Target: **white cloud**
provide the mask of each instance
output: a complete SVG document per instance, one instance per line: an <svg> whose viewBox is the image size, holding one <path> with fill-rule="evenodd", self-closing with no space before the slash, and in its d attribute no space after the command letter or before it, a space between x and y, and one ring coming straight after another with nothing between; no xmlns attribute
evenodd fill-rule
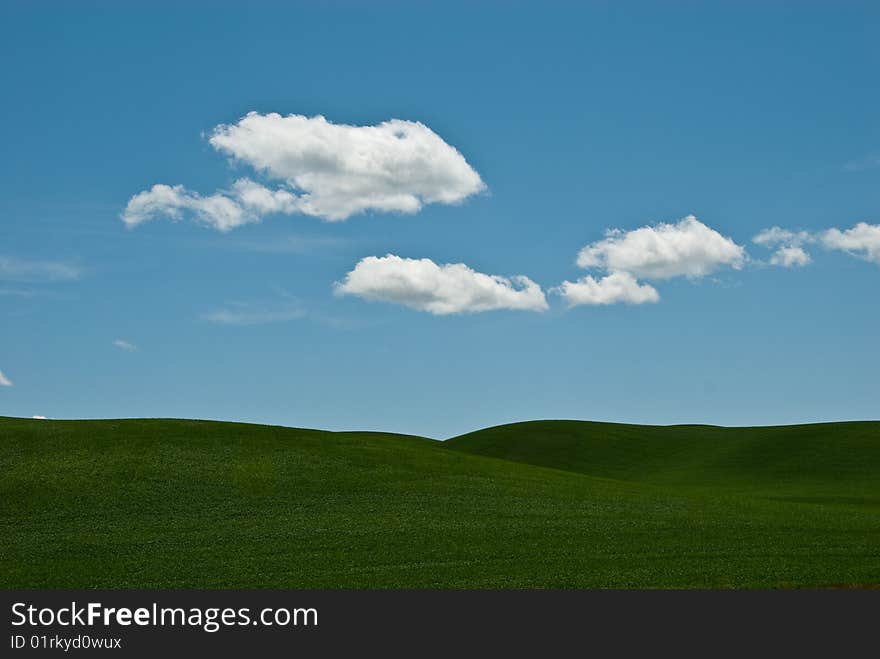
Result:
<svg viewBox="0 0 880 659"><path fill-rule="evenodd" d="M639 283L638 279L665 279L683 276L691 278L703 277L723 267L741 268L748 257L743 247L702 223L691 214L676 223L662 223L629 231L611 229L606 232L606 238L581 248L577 258L577 265L583 268L604 270L606 274L600 278L587 275L576 281L565 281L552 291L565 298L569 306L656 303L660 298L658 291L649 284Z"/></svg>
<svg viewBox="0 0 880 659"><path fill-rule="evenodd" d="M723 267L741 268L747 256L743 247L700 222L692 214L673 224L663 223L626 232L617 229L608 231L605 239L586 246L578 253L577 264L584 268L598 268L610 272L627 272L639 278L662 279L683 276L695 278L705 276Z"/></svg>
<svg viewBox="0 0 880 659"><path fill-rule="evenodd" d="M458 151L422 123L392 119L374 126L355 126L331 123L321 116L262 114L251 112L236 123L217 126L208 140L214 148L288 187L272 190L247 178L237 180L230 189L204 196L178 185L158 184L131 197L120 218L130 227L161 216L180 221L188 213L205 225L224 231L259 220L263 215L299 213L339 222L364 211L414 213L429 203L455 204L485 189L482 179Z"/></svg>
<svg viewBox="0 0 880 659"><path fill-rule="evenodd" d="M118 348L125 351L132 352L137 350L137 346L132 343L122 339L117 339L113 341L113 345Z"/></svg>
<svg viewBox="0 0 880 659"><path fill-rule="evenodd" d="M570 307L584 305L608 305L618 303L638 304L659 302L660 297L656 289L647 284L641 284L630 274L626 272L614 272L598 280L588 275L575 282L565 281L554 291L565 298Z"/></svg>
<svg viewBox="0 0 880 659"><path fill-rule="evenodd" d="M14 384L4 375L2 371L0 371L0 386L10 387Z"/></svg>
<svg viewBox="0 0 880 659"><path fill-rule="evenodd" d="M274 193L264 189L267 194L263 194L241 181L237 181L233 187L232 196L224 192L217 192L206 197L188 190L181 185L170 186L158 183L148 190L138 193L129 200L122 214L122 220L127 226L132 227L164 215L173 220L182 220L185 212L190 211L197 221L220 231L229 231L244 224L258 221L263 208L275 198ZM239 191L247 197L248 205L240 195ZM257 183L250 182L253 186L260 187Z"/></svg>
<svg viewBox="0 0 880 659"><path fill-rule="evenodd" d="M789 267L806 265L811 262L811 256L801 247L806 244L819 243L829 249L839 250L875 263L880 263L880 225L873 225L862 222L846 230L834 228L816 233L801 231L795 232L775 226L764 230L753 238L753 242L769 247L780 246L769 260L771 264Z"/></svg>
<svg viewBox="0 0 880 659"><path fill-rule="evenodd" d="M771 247L778 245L795 246L799 246L813 241L812 235L806 231L799 231L795 232L775 226L763 230L753 237L753 242L762 246Z"/></svg>
<svg viewBox="0 0 880 659"><path fill-rule="evenodd" d="M40 415L34 415L33 414L32 419L39 420L46 420L47 418L46 416Z"/></svg>
<svg viewBox="0 0 880 659"><path fill-rule="evenodd" d="M247 178L243 178L236 181L232 186L234 195L242 207L256 216L279 213L284 214L291 214L297 211L297 197L285 189L271 190Z"/></svg>
<svg viewBox="0 0 880 659"><path fill-rule="evenodd" d="M830 249L841 250L860 257L872 262L880 264L880 225L873 225L861 222L849 229L842 231L836 228L829 229L820 235L820 239L823 245Z"/></svg>
<svg viewBox="0 0 880 659"><path fill-rule="evenodd" d="M763 230L753 237L752 241L756 244L770 248L777 247L769 260L769 264L788 268L805 266L811 263L812 259L809 253L803 249L803 245L814 242L815 238L812 234L806 231L793 231L776 226Z"/></svg>
<svg viewBox="0 0 880 659"><path fill-rule="evenodd" d="M359 261L353 270L346 275L345 280L335 285L335 293L339 295L355 295L364 299L398 304L437 315L442 315L505 309L543 311L548 308L544 293L536 283L524 276L505 277L477 272L462 263L438 265L429 259L409 259L390 254L384 257L369 256Z"/></svg>
<svg viewBox="0 0 880 659"><path fill-rule="evenodd" d="M9 257L0 257L0 280L36 283L66 281L78 279L81 275L80 268L67 263L52 261L26 260Z"/></svg>
<svg viewBox="0 0 880 659"><path fill-rule="evenodd" d="M370 210L412 213L429 203L454 204L483 190L485 186L477 172L469 165L461 154L425 125L417 122L394 119L372 126L356 126L331 123L321 116L265 114L251 112L235 124L217 126L209 140L216 149L303 193L297 200L300 212L333 221L344 220L354 214Z"/></svg>
<svg viewBox="0 0 880 659"><path fill-rule="evenodd" d="M788 268L806 266L812 261L811 257L802 247L794 246L784 246L777 249L771 257L770 264Z"/></svg>

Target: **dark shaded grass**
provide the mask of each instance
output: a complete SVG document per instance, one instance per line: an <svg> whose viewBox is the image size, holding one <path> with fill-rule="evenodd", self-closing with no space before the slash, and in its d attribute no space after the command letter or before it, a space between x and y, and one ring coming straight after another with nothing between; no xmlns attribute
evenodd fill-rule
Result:
<svg viewBox="0 0 880 659"><path fill-rule="evenodd" d="M454 450L603 477L686 488L703 488L816 502L876 505L880 502L880 422L849 422L787 426L730 428L692 425L666 426L643 426L577 421L533 421L490 428L447 440L446 445Z"/></svg>

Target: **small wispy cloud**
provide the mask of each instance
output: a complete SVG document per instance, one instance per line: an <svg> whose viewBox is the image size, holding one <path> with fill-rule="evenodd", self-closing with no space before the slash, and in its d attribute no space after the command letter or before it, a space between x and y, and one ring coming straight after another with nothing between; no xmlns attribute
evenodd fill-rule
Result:
<svg viewBox="0 0 880 659"><path fill-rule="evenodd" d="M273 296L248 300L227 301L219 308L200 314L200 320L220 325L235 326L253 326L298 321L312 322L339 329L350 329L363 326L363 321L327 314L318 309L305 307L301 299L280 287L274 285L270 287L273 292Z"/></svg>
<svg viewBox="0 0 880 659"><path fill-rule="evenodd" d="M36 283L67 281L78 279L83 271L78 267L69 263L54 261L28 260L11 257L0 256L0 280Z"/></svg>
<svg viewBox="0 0 880 659"><path fill-rule="evenodd" d="M292 234L278 237L272 240L260 241L243 241L235 243L224 242L228 247L236 247L248 251L271 254L304 254L324 249L328 249L347 245L351 241L341 237L314 235L301 235Z"/></svg>
<svg viewBox="0 0 880 659"><path fill-rule="evenodd" d="M30 290L25 289L9 288L0 288L0 296L5 297L11 297L28 298L34 296L34 292Z"/></svg>
<svg viewBox="0 0 880 659"><path fill-rule="evenodd" d="M138 349L136 345L128 341L121 339L117 339L113 341L113 345L117 348L129 352L133 352Z"/></svg>
<svg viewBox="0 0 880 659"><path fill-rule="evenodd" d="M880 166L880 154L876 153L847 162L844 166L845 171L855 172L862 171Z"/></svg>
<svg viewBox="0 0 880 659"><path fill-rule="evenodd" d="M13 386L13 385L12 381L7 378L1 370L0 372L0 386L9 387Z"/></svg>
<svg viewBox="0 0 880 659"><path fill-rule="evenodd" d="M306 310L297 302L292 301L276 302L244 302L234 301L228 303L222 308L202 314L201 318L206 321L224 325L258 325L290 321L306 317Z"/></svg>
<svg viewBox="0 0 880 659"><path fill-rule="evenodd" d="M33 414L32 419L39 420L47 420L47 417L42 415L34 415Z"/></svg>

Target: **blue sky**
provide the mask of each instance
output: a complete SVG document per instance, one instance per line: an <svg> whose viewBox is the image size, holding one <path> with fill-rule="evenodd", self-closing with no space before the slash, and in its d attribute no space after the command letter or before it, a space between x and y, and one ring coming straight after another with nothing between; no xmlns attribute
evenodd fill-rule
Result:
<svg viewBox="0 0 880 659"><path fill-rule="evenodd" d="M531 418L575 418L659 424L693 422L739 425L878 418L880 247L880 113L880 11L875 4L737 3L435 4L209 5L5 3L0 11L0 81L4 94L0 130L0 385L0 414L60 418L157 416L226 419L334 429L378 429L445 437L492 424ZM243 177L289 201L286 211L244 209L248 222L221 232L195 208L214 194L242 207L232 188ZM125 224L127 203L156 184L182 185L175 198ZM374 140L377 129L340 134L340 126L380 126L391 118L407 122L405 146ZM260 121L277 112L282 139L263 139L242 120L251 111ZM810 263L771 264L779 247L804 252ZM355 177L347 163L364 154L378 165ZM211 142L221 124L237 142L223 149ZM330 151L291 156L305 138ZM778 226L777 242L755 244L754 236ZM566 298L559 286L593 281ZM592 265L578 266L578 254L591 245ZM542 296L525 295L524 275ZM417 137L428 155L407 150ZM616 273L621 289L602 279Z"/></svg>

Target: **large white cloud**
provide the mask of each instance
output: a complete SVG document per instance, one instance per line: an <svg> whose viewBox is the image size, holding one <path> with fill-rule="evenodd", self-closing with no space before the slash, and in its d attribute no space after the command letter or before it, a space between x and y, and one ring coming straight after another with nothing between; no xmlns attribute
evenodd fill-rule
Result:
<svg viewBox="0 0 880 659"><path fill-rule="evenodd" d="M504 277L477 272L462 263L438 265L429 259L411 259L389 254L383 257L370 256L360 260L342 282L335 284L335 292L339 295L351 294L369 300L400 304L418 310L440 315L505 309L543 311L548 307L545 296L540 286L525 276Z"/></svg>
<svg viewBox="0 0 880 659"><path fill-rule="evenodd" d="M880 225L872 225L864 222L860 222L851 228L843 231L836 228L829 229L820 235L821 242L827 248L844 251L880 265Z"/></svg>
<svg viewBox="0 0 880 659"><path fill-rule="evenodd" d="M660 297L656 289L647 284L639 284L633 275L626 272L614 272L597 280L592 276L586 276L574 282L564 281L555 291L567 300L568 306L593 305L607 305L619 303L635 304L652 303L659 301Z"/></svg>
<svg viewBox="0 0 880 659"><path fill-rule="evenodd" d="M4 375L2 371L0 371L0 386L10 387L13 383Z"/></svg>
<svg viewBox="0 0 880 659"><path fill-rule="evenodd" d="M301 212L330 220L343 220L356 213L371 210L413 213L427 203L457 203L485 188L480 177L459 152L422 123L395 119L372 126L358 126L335 124L320 116L261 114L251 112L235 124L217 126L209 141L217 149L302 192L298 202Z"/></svg>
<svg viewBox="0 0 880 659"><path fill-rule="evenodd" d="M723 267L741 268L746 257L744 248L701 222L692 214L673 224L663 223L626 232L616 229L608 231L605 239L586 246L578 253L577 264L584 268L597 268L612 272L627 272L639 278L664 279L681 276L696 278L710 274Z"/></svg>
<svg viewBox="0 0 880 659"><path fill-rule="evenodd" d="M190 191L179 185L158 184L132 197L120 217L130 227L162 215L178 221L188 213L202 223L224 232L274 213L299 213L339 222L364 211L414 213L429 203L455 204L485 189L484 181L457 150L422 123L393 119L371 127L335 124L320 116L261 114L251 112L236 123L217 126L208 140L215 149L281 183L283 187L272 190L247 178L236 181L232 188L205 195Z"/></svg>

